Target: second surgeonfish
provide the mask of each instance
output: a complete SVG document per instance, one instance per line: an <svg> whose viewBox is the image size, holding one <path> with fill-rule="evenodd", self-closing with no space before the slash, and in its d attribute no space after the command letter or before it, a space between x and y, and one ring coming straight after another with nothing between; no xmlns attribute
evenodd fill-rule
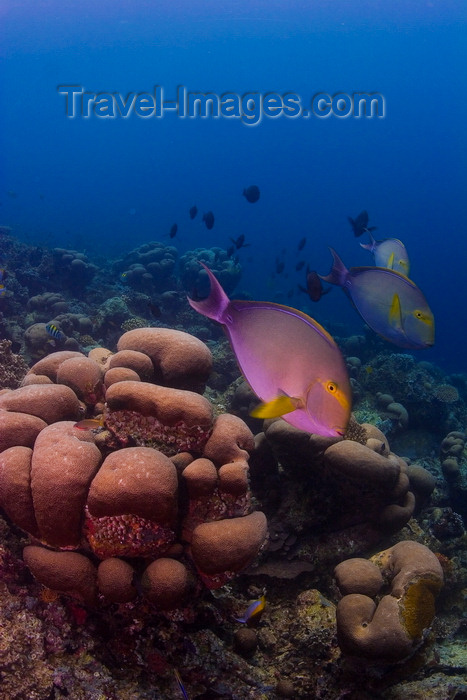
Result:
<svg viewBox="0 0 467 700"><path fill-rule="evenodd" d="M381 267L358 267L347 269L335 251L331 248L333 259L333 265L330 273L325 276L320 275L321 279L331 284L341 286L350 298L358 312L370 328L387 340L400 347L411 349L420 349L430 347L434 344L434 317L423 294L413 281L396 271Z"/></svg>
<svg viewBox="0 0 467 700"><path fill-rule="evenodd" d="M370 240L369 244L360 243L361 247L366 249L373 253L376 266L383 267L397 271L408 277L410 269L410 265L407 251L404 244L398 239L392 238L376 241L369 232Z"/></svg>
<svg viewBox="0 0 467 700"><path fill-rule="evenodd" d="M260 418L283 417L285 421L299 429L325 436L342 436L345 432L351 411L351 391L347 370L342 356L334 340L316 321L296 309L269 302L256 301L230 300L211 271L201 263L209 277L211 287L209 297L200 301L188 300L193 309L223 325L241 370L253 390L264 403L251 414Z"/></svg>

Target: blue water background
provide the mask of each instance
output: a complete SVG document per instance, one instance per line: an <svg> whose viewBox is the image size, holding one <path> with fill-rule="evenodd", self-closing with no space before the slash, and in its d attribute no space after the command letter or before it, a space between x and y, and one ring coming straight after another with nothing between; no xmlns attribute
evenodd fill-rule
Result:
<svg viewBox="0 0 467 700"><path fill-rule="evenodd" d="M229 246L229 238L244 233L251 246L239 252L244 271L238 290L257 298L282 301L303 308L324 324L342 324L347 332L361 331L363 324L339 288L314 305L299 293L288 299L286 293L304 281L304 271L294 272L299 259L325 274L330 266L329 244L335 248L348 266L372 264L372 257L357 244L346 219L367 208L378 238L397 237L406 243L412 263L411 276L424 291L436 317L436 348L416 353L417 358L435 361L448 371L467 371L465 356L467 340L465 272L466 263L467 179L466 127L467 3L460 1L400 2L245 2L113 2L3 1L0 8L1 95L0 128L1 163L0 222L28 243L84 249L89 256L118 257L148 240L165 240L172 223L179 223L174 243L181 253L197 247ZM238 120L155 118L66 119L64 97L57 92L57 85L77 84L92 92L152 92L155 84L163 85L167 97L174 97L177 85L204 92L295 92L305 100L319 92L378 92L385 96L385 119L264 119L256 126L247 126ZM213 210L217 222L209 232L199 218L190 222L187 209L195 203L201 211ZM250 183L261 186L261 200L252 206L240 194ZM283 276L273 275L277 256L287 263ZM305 235L308 241L301 256L296 253L297 242Z"/></svg>

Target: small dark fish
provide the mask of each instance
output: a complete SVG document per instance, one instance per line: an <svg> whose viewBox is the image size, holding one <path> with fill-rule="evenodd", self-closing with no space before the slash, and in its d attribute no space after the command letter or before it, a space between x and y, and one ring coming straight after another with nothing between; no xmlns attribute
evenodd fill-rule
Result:
<svg viewBox="0 0 467 700"><path fill-rule="evenodd" d="M207 229L210 230L213 228L215 219L212 211L208 211L208 212L204 214L202 220L205 224Z"/></svg>
<svg viewBox="0 0 467 700"><path fill-rule="evenodd" d="M241 235L237 237L237 239L230 238L230 239L234 244L237 250L238 249L250 246L250 244L245 243L245 236L246 235L242 234Z"/></svg>
<svg viewBox="0 0 467 700"><path fill-rule="evenodd" d="M198 210L196 206L197 205L195 205L190 208L189 213L190 219L192 220L196 217Z"/></svg>
<svg viewBox="0 0 467 700"><path fill-rule="evenodd" d="M151 313L151 315L155 318L160 318L162 314L162 311L160 307L156 304L152 302L148 302L148 307Z"/></svg>
<svg viewBox="0 0 467 700"><path fill-rule="evenodd" d="M260 196L260 192L259 187L255 185L251 185L243 190L243 194L244 195L248 202L253 203L257 202L259 200Z"/></svg>
<svg viewBox="0 0 467 700"><path fill-rule="evenodd" d="M174 238L176 235L178 229L178 225L175 223L174 223L171 228L169 234L170 238Z"/></svg>
<svg viewBox="0 0 467 700"><path fill-rule="evenodd" d="M311 270L307 266L306 283L306 288L298 284L300 291L308 294L311 301L318 302L323 295L331 291L331 287L324 289L320 278L315 270Z"/></svg>
<svg viewBox="0 0 467 700"><path fill-rule="evenodd" d="M307 237L303 237L299 242L297 247L298 251L301 251L305 247L307 239L305 238Z"/></svg>
<svg viewBox="0 0 467 700"><path fill-rule="evenodd" d="M54 325L54 324L50 323L45 327L48 334L53 338L59 341L63 340L66 337L64 333L60 330Z"/></svg>
<svg viewBox="0 0 467 700"><path fill-rule="evenodd" d="M280 259L276 259L276 265L275 270L277 274L281 274L284 270L285 266L285 263L284 262L279 260Z"/></svg>
<svg viewBox="0 0 467 700"><path fill-rule="evenodd" d="M303 260L297 263L295 268L297 272L298 271L299 271L304 267L305 263Z"/></svg>
<svg viewBox="0 0 467 700"><path fill-rule="evenodd" d="M174 669L174 674L179 688L181 693L184 700L189 700L189 697L186 690L184 686L180 675L177 669Z"/></svg>
<svg viewBox="0 0 467 700"><path fill-rule="evenodd" d="M348 220L356 237L361 236L364 232L368 233L376 229L378 227L368 227L369 218L368 211L364 210L354 219L348 216Z"/></svg>

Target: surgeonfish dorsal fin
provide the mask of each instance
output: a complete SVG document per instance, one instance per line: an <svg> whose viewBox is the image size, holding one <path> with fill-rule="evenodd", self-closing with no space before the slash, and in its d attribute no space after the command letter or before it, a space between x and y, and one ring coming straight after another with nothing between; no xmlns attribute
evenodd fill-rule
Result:
<svg viewBox="0 0 467 700"><path fill-rule="evenodd" d="M288 396L282 392L280 395L268 402L262 403L250 412L250 416L263 419L270 418L276 418L294 411L298 408L302 408L304 403L302 399Z"/></svg>
<svg viewBox="0 0 467 700"><path fill-rule="evenodd" d="M399 296L397 293L395 293L392 300L389 312L389 322L390 326L398 330L402 330L402 317L401 306Z"/></svg>

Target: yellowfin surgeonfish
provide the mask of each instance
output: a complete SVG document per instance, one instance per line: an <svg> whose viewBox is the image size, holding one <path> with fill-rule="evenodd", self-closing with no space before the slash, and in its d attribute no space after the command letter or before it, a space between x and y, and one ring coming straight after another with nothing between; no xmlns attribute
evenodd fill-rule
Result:
<svg viewBox="0 0 467 700"><path fill-rule="evenodd" d="M410 269L410 264L408 254L404 244L398 239L392 238L376 241L369 232L370 239L370 243L366 244L360 243L361 247L366 249L373 253L376 266L391 269L408 277Z"/></svg>
<svg viewBox="0 0 467 700"><path fill-rule="evenodd" d="M387 340L401 347L412 349L420 349L432 346L434 342L434 317L423 294L416 284L404 275L391 269L380 267L358 267L347 269L335 251L331 248L333 259L333 267L327 276L320 276L324 281L342 287L350 298L358 312L370 328Z"/></svg>
<svg viewBox="0 0 467 700"><path fill-rule="evenodd" d="M314 320L299 310L273 303L258 301L229 300L213 273L203 264L212 286L209 296L201 301L188 300L191 306L201 314L217 321L223 325L242 372L253 390L264 403L254 414L260 417L283 417L285 421L302 430L325 436L340 436L344 434L349 420L351 407L351 392L347 369L340 351L332 337Z"/></svg>

